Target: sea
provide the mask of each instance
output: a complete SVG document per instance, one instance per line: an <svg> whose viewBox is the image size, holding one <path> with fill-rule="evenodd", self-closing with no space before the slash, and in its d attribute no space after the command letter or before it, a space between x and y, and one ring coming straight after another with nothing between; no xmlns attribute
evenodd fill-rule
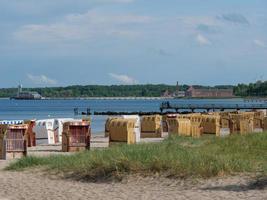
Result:
<svg viewBox="0 0 267 200"><path fill-rule="evenodd" d="M83 116L75 116L74 111L75 108L78 108L80 112L86 112L87 108L89 108L93 114L94 111L101 112L111 111L118 112L136 112L140 111L145 112L159 112L160 105L164 101L169 101L170 103L181 104L237 104L237 105L249 103L240 98L235 98L233 99L165 99L141 99L135 99L131 100L127 99L121 100L100 99L80 100L18 100L0 99L0 120L16 120L37 119L60 118L80 118ZM107 116L97 116L91 115L92 123L92 134L99 134L104 132L104 126Z"/></svg>

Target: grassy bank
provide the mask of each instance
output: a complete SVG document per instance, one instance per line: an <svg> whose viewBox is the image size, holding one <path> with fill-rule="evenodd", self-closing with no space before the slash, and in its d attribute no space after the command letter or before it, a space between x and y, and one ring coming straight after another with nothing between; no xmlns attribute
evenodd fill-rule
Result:
<svg viewBox="0 0 267 200"><path fill-rule="evenodd" d="M258 172L267 175L267 133L253 134L245 136L235 135L224 139L206 136L199 139L180 137L171 137L162 143L133 145L129 146L126 145L114 147L103 150L99 150L89 151L67 156L63 155L39 158L35 157L28 157L21 159L7 167L7 170L21 170L33 167L44 167L50 172L57 173L59 172L71 177L81 179L88 179L95 180L95 179L112 177L119 178L126 174L140 174L144 175L158 173L168 176L183 177L190 177L190 176L207 178L219 175L246 172Z"/></svg>

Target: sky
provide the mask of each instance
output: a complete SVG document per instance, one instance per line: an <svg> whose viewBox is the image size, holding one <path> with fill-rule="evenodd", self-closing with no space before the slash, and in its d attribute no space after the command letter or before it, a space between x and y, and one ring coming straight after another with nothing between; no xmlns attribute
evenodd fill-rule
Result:
<svg viewBox="0 0 267 200"><path fill-rule="evenodd" d="M26 87L52 87L57 86L102 84L100 85L123 84L176 84L176 80L181 84L189 84L212 85L246 83L267 79L267 0L147 0L47 0L43 1L29 0L0 0L0 68L1 72L0 87L16 87L19 83Z"/></svg>

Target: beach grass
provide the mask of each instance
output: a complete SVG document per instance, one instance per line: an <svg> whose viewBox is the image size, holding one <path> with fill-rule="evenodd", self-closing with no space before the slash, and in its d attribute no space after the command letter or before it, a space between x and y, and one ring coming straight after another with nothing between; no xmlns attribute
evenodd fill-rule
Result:
<svg viewBox="0 0 267 200"><path fill-rule="evenodd" d="M178 177L182 178L195 177L206 178L223 175L230 175L240 173L259 173L265 176L267 175L267 133L258 133L243 136L239 135L234 135L224 138L218 138L214 136L204 136L198 139L187 137L172 136L160 143L156 143L116 146L105 149L94 150L77 153L70 155L58 155L46 157L25 157L9 165L5 170L22 170L39 167L46 168L48 172L64 174L65 177L88 180L95 180L111 178L122 178L126 175L131 174L147 175L156 174L163 175L169 177Z"/></svg>

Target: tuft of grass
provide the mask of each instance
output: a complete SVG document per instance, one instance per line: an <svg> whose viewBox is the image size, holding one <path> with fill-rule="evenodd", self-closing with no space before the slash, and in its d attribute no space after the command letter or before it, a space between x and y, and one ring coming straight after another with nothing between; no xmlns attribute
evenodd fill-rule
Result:
<svg viewBox="0 0 267 200"><path fill-rule="evenodd" d="M96 180L110 178L121 178L125 174L137 174L147 175L153 173L163 174L169 177L201 177L206 178L226 174L242 173L245 172L259 173L267 175L267 133L259 133L255 134L250 134L245 136L235 135L225 138L219 138L208 136L204 136L198 139L185 137L172 136L161 143L126 145L116 146L102 150L87 151L78 153L71 155L61 155L46 157L26 157L21 159L14 163L12 163L5 169L10 170L22 170L34 167L45 167L49 171L58 173L62 173L71 178Z"/></svg>

